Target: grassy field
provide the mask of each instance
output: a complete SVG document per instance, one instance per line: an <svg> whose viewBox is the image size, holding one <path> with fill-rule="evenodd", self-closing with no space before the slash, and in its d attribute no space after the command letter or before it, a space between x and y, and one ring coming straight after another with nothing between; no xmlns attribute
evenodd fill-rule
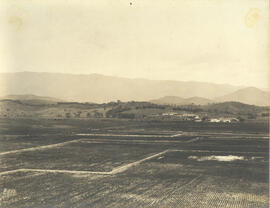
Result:
<svg viewBox="0 0 270 208"><path fill-rule="evenodd" d="M10 208L25 207L84 207L195 207L268 207L269 181L269 147L268 128L266 123L210 124L199 124L190 122L121 120L106 119L80 120L18 120L6 119L0 121L0 207Z"/></svg>

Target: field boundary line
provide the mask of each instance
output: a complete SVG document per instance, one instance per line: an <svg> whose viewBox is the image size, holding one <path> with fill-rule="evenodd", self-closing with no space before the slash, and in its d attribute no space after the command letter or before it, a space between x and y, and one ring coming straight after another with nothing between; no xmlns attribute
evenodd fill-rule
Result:
<svg viewBox="0 0 270 208"><path fill-rule="evenodd" d="M184 133L179 133L171 135L159 135L137 134L110 134L104 133L100 134L92 133L80 133L75 135L80 136L102 136L107 137L111 136L124 137L140 137L147 138L151 137L160 138L173 138L178 136L182 136L183 134Z"/></svg>
<svg viewBox="0 0 270 208"><path fill-rule="evenodd" d="M153 144L154 143L168 143L166 142L173 143L183 143L194 142L189 140L185 141L154 141L136 140L125 140L103 139L88 140L85 138L80 138L82 139L77 139L69 141L58 143L46 145L43 145L34 147L26 148L15 150L8 151L4 152L0 152L0 156L17 153L23 152L40 150L45 149L53 148L63 146L72 143L83 142L87 143L91 143L106 144L106 142L121 142L138 143L144 144L149 143Z"/></svg>
<svg viewBox="0 0 270 208"><path fill-rule="evenodd" d="M121 166L115 168L110 171L106 172L88 171L79 171L73 170L75 171L70 170L66 170L48 169L38 169L24 168L13 170L8 171L0 172L0 176L19 172L38 172L57 173L62 173L81 174L90 174L109 175L114 175L120 173L121 173L134 166L138 165L143 162L159 156L168 152L170 150L166 150L161 152L160 152L142 159L125 165Z"/></svg>
<svg viewBox="0 0 270 208"><path fill-rule="evenodd" d="M160 152L153 155L147 157L143 159L130 163L129 164L118 167L117 167L111 171L110 170L111 174L115 174L123 172L128 169L134 166L138 165L143 162L147 160L149 160L153 158L157 157L166 153L170 151L169 150L165 150L165 151Z"/></svg>
<svg viewBox="0 0 270 208"><path fill-rule="evenodd" d="M201 137L198 137L185 141L185 143L190 143L195 142L201 140Z"/></svg>
<svg viewBox="0 0 270 208"><path fill-rule="evenodd" d="M164 143L187 143L196 141L193 139L187 140L128 140L110 139L88 139L86 138L81 140L83 141L81 142L86 143L99 143L106 144L108 142L116 142L114 143L121 142L119 143L123 142L139 144L147 144ZM197 141L198 139L195 140Z"/></svg>
<svg viewBox="0 0 270 208"><path fill-rule="evenodd" d="M264 152L247 152L231 151L224 151L212 150L214 151L210 150L184 150L176 149L172 149L167 152L195 152L210 153L228 153L235 154L233 153L242 154L248 153L253 154L267 154Z"/></svg>
<svg viewBox="0 0 270 208"><path fill-rule="evenodd" d="M110 172L103 172L87 171L80 171L64 170L48 169L36 169L24 168L20 168L22 169L18 169L9 171L0 172L0 176L3 175L4 175L20 172L36 172L53 173L63 173L80 174L95 174L110 175Z"/></svg>
<svg viewBox="0 0 270 208"><path fill-rule="evenodd" d="M21 149L8 151L6 152L2 152L1 151L0 156L10 154L16 153L29 151L33 151L45 149L53 148L66 145L66 144L75 143L86 139L76 139L78 140L73 140L65 142L58 143L54 144L38 146L34 147Z"/></svg>
<svg viewBox="0 0 270 208"><path fill-rule="evenodd" d="M16 169L14 170L7 171L1 172L0 171L0 176L5 175L6 175L14 173L20 172L23 170L21 169Z"/></svg>
<svg viewBox="0 0 270 208"><path fill-rule="evenodd" d="M24 168L13 170L8 171L0 172L0 176L3 175L10 174L18 172L37 172L58 173L62 173L81 174L90 174L109 175L113 175L124 172L130 168L138 165L145 161L152 159L167 153L170 152L197 152L216 153L220 153L229 152L233 154L234 153L254 153L259 154L261 152L239 152L223 151L219 151L199 150L184 150L172 149L168 149L161 152L152 155L137 161L129 163L125 165L114 168L110 171L105 172L93 171L85 171L67 170L47 169L38 169ZM64 144L81 141L85 139L81 139L79 140L73 140L68 142L64 142L59 144L54 144L53 147L56 145L57 146L66 145ZM51 148L52 145L46 145L48 146L43 146L43 148L41 149ZM30 151L36 150L36 148L30 148L31 150ZM24 149L24 151L28 151L28 149ZM39 146L38 149L40 149Z"/></svg>
<svg viewBox="0 0 270 208"><path fill-rule="evenodd" d="M6 152L0 152L0 156L17 153L23 152L40 150L58 147L73 143L82 142L86 143L105 144L108 142L125 142L139 144L144 144L173 143L190 143L195 142L201 140L201 137L197 137L192 139L183 141L179 140L180 141L155 141L135 140L126 140L102 139L88 140L87 138L77 139L69 141L54 144L46 145L39 146L21 149L8 151ZM251 153L262 154L262 152L249 152L229 151L220 151L202 150L167 150L170 152L176 151L195 152L209 152L218 153L227 152L236 153Z"/></svg>

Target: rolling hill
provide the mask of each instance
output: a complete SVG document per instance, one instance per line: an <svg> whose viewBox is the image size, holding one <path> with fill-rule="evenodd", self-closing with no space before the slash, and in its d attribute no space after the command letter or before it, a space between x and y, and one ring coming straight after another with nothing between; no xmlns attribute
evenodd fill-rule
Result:
<svg viewBox="0 0 270 208"><path fill-rule="evenodd" d="M221 103L215 103L208 105L202 106L202 108L204 111L217 113L222 113L239 114L252 114L264 111L266 112L268 111L268 107L264 107L246 104L238 102L223 102Z"/></svg>
<svg viewBox="0 0 270 208"><path fill-rule="evenodd" d="M25 95L9 95L2 97L0 97L0 100L5 100L20 101L22 103L34 105L52 104L55 104L59 102L63 102L63 100L55 98L49 97L38 96L34 95L29 94Z"/></svg>
<svg viewBox="0 0 270 208"><path fill-rule="evenodd" d="M217 117L218 116L242 116L246 117L251 116L255 118L263 114L267 114L268 110L268 107L263 107L245 104L237 102L232 102L218 103L206 105L182 105L177 107L168 105L159 105L147 102L112 102L104 104L79 103L75 102L58 102L53 104L44 102L38 104L30 100L26 102L18 100L11 100L5 99L0 101L0 118L42 118L59 119L82 118L82 119L95 118L153 118L153 115L161 115L168 112L176 112L181 114L188 112Z"/></svg>

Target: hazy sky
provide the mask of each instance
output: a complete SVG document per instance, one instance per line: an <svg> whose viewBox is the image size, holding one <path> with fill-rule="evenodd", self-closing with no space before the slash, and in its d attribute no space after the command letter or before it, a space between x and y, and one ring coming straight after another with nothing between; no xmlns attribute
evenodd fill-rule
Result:
<svg viewBox="0 0 270 208"><path fill-rule="evenodd" d="M267 0L90 0L0 0L0 72L34 71L39 72L82 73L88 74L95 73L135 78L136 77L154 79L190 80L241 85L251 85L266 89L268 81L268 66L267 59L269 6Z"/></svg>

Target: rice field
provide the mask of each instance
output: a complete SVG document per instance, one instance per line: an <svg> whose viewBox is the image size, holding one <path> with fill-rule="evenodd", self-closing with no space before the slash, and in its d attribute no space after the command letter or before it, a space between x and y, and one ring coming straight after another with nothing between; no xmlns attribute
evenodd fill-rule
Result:
<svg viewBox="0 0 270 208"><path fill-rule="evenodd" d="M140 123L136 126L127 122L126 131L123 125L119 130L112 122L105 121L104 129L98 128L93 120L82 132L81 123L75 121L68 129L66 124L59 121L57 125L48 121L40 124L26 134L24 129L16 129L19 121L14 121L10 127L5 123L6 132L1 132L0 139L0 146L3 144L0 154L0 207L10 208L39 207L103 207L181 207L200 207L204 208L219 207L253 208L268 207L269 199L269 170L268 143L269 139L264 132L230 132L222 134L213 130L208 132L192 131L186 132L181 129L168 129L166 123L158 130L151 127L142 129ZM49 131L46 135L43 130L44 124ZM26 129L33 128L31 122ZM40 137L38 133L40 128Z"/></svg>

